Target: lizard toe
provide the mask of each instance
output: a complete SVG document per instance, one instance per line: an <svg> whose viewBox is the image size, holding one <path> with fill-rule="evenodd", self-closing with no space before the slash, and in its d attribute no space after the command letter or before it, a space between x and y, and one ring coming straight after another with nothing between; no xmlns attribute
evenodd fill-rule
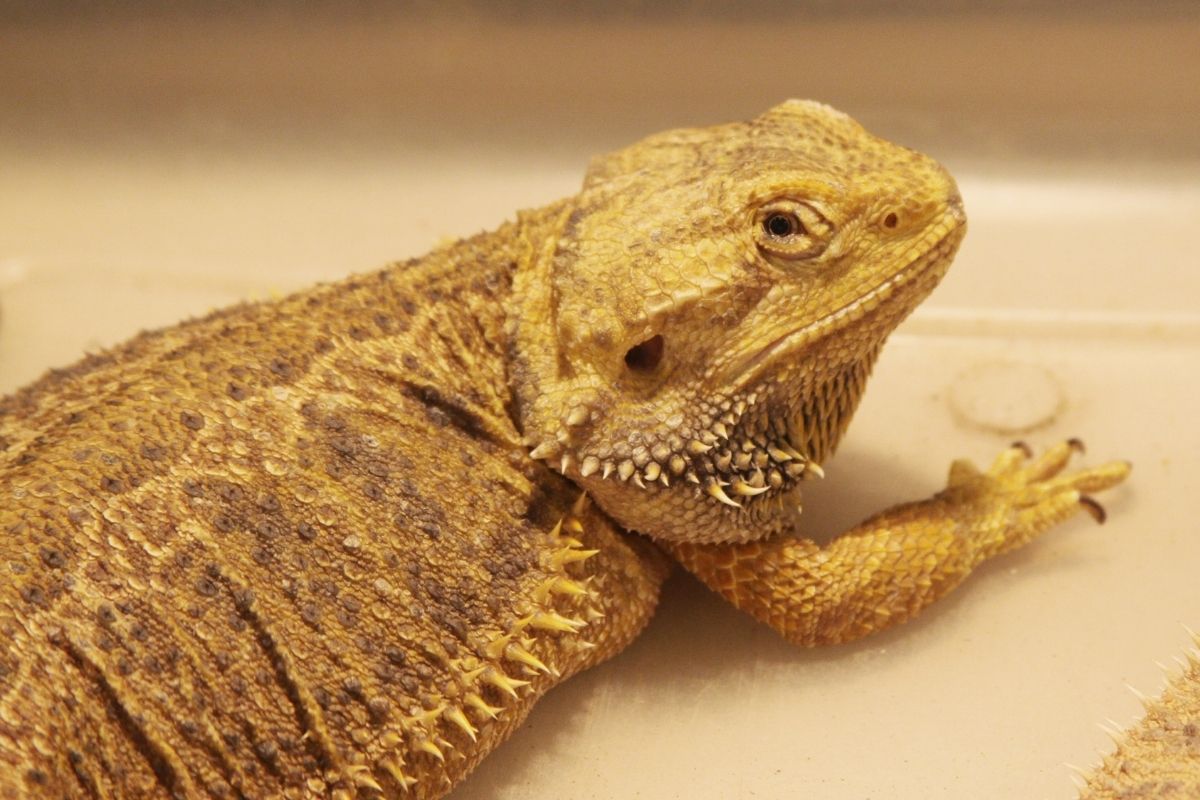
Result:
<svg viewBox="0 0 1200 800"><path fill-rule="evenodd" d="M1077 439L1073 438L1053 445L1040 456L1032 460L1025 466L1022 476L1025 482L1043 481L1052 478L1060 473L1075 454L1083 452L1082 443Z"/></svg>

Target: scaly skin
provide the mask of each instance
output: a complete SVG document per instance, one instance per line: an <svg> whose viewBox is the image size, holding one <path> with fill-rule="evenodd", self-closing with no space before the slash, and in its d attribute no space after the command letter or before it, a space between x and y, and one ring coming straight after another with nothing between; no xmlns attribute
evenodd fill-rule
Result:
<svg viewBox="0 0 1200 800"><path fill-rule="evenodd" d="M0 554L6 571L0 602L0 797L304 796L441 795L516 726L537 697L557 681L619 650L648 620L666 564L645 541L623 535L564 481L526 457L506 406L501 302L511 278L511 228L369 277L315 289L274 304L244 306L152 335L44 379L5 401Z"/></svg>
<svg viewBox="0 0 1200 800"><path fill-rule="evenodd" d="M1080 794L1081 800L1193 800L1200 796L1200 659L1194 650L1188 658L1183 672L1172 680L1159 699L1143 701L1147 714L1136 726L1121 736L1115 752L1105 757L1101 765L1088 776Z"/></svg>
<svg viewBox="0 0 1200 800"><path fill-rule="evenodd" d="M800 644L845 641L912 616L987 558L1023 544L1076 511L1099 509L1085 494L1119 483L1129 469L1121 462L1063 476L1070 444L1031 461L1019 447L1005 452L986 475L959 461L944 493L876 515L823 549L796 536L799 490L838 444L885 338L941 279L965 230L955 183L930 159L873 137L844 115L818 104L790 102L748 123L665 133L592 163L581 194L415 261L269 303L245 305L148 335L44 378L0 403L0 651L0 797L440 797L516 726L534 702L560 680L621 650L649 620L672 556L725 596Z"/></svg>

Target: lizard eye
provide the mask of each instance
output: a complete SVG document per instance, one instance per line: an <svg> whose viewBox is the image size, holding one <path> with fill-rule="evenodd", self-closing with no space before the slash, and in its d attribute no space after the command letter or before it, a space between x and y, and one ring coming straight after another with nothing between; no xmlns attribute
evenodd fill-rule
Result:
<svg viewBox="0 0 1200 800"><path fill-rule="evenodd" d="M824 249L832 232L832 226L822 214L809 204L795 200L781 199L769 203L758 209L756 217L756 245L766 255L791 260L810 258L820 254Z"/></svg>
<svg viewBox="0 0 1200 800"><path fill-rule="evenodd" d="M763 222L763 228L768 235L778 238L785 238L803 232L803 226L798 218L791 214L778 212L773 212Z"/></svg>

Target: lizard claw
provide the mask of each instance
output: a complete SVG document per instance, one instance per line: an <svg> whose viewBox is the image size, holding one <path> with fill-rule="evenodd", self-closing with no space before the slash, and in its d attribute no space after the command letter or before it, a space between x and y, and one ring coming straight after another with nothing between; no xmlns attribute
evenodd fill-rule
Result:
<svg viewBox="0 0 1200 800"><path fill-rule="evenodd" d="M1104 524L1107 518L1107 514L1103 506L1093 498L1087 495L1080 495L1078 502L1091 517L1095 520L1097 524Z"/></svg>
<svg viewBox="0 0 1200 800"><path fill-rule="evenodd" d="M1030 459L1034 457L1034 452L1030 446L1023 440L1017 440L1011 443L1010 448L1020 450L1026 459Z"/></svg>
<svg viewBox="0 0 1200 800"><path fill-rule="evenodd" d="M1073 438L1049 447L1041 456L1029 462L1022 471L1021 478L1028 483L1044 481L1054 477L1062 471L1072 456L1083 452L1082 441Z"/></svg>

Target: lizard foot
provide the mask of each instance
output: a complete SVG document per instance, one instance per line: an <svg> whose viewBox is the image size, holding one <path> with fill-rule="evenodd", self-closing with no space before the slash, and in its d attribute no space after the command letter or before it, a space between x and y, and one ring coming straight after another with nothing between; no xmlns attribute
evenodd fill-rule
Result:
<svg viewBox="0 0 1200 800"><path fill-rule="evenodd" d="M966 460L952 463L947 487L938 497L955 508L955 517L967 524L970 534L979 537L987 555L994 555L1026 544L1042 532L1083 510L1101 524L1107 517L1105 509L1089 495L1112 487L1124 481L1132 469L1128 461L1115 461L1078 471L1064 472L1072 456L1084 452L1084 444L1076 438L1055 444L1037 457L1024 442L1017 442L1001 453L984 473Z"/></svg>

